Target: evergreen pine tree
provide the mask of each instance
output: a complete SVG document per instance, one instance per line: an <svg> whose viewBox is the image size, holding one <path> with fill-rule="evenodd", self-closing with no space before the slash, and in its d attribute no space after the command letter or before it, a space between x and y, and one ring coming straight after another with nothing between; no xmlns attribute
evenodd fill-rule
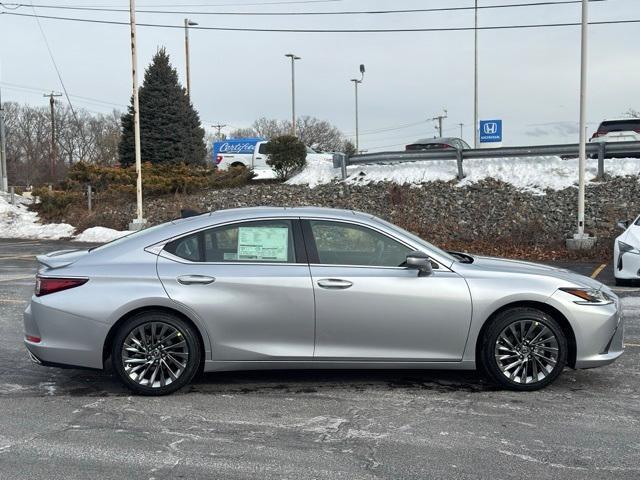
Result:
<svg viewBox="0 0 640 480"><path fill-rule="evenodd" d="M139 92L141 151L141 162L202 164L205 160L206 150L204 139L204 130L201 126L199 116L193 107L185 90L179 83L177 72L170 64L169 57L163 47L154 56L150 65L145 72L144 80ZM128 111L122 117L122 134L119 146L119 158L122 166L128 166L135 163L133 116L133 104L132 99Z"/></svg>

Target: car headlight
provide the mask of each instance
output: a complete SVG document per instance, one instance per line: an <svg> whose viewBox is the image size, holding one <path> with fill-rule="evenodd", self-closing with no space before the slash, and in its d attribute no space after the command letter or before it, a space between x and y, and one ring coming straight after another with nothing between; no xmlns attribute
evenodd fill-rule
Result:
<svg viewBox="0 0 640 480"><path fill-rule="evenodd" d="M637 248L624 242L620 241L618 241L618 246L621 254L622 253L627 253L640 254L640 250Z"/></svg>
<svg viewBox="0 0 640 480"><path fill-rule="evenodd" d="M606 305L614 303L613 298L612 298L602 291L594 288L578 288L568 287L559 289L580 299L573 302L581 305Z"/></svg>

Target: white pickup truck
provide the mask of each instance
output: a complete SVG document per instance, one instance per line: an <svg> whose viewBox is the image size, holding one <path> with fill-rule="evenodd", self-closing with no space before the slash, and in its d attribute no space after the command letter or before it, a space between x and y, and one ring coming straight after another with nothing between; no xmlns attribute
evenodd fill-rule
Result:
<svg viewBox="0 0 640 480"><path fill-rule="evenodd" d="M232 167L242 167L249 168L258 173L261 172L272 171L271 167L267 164L268 155L266 153L267 140L260 138L247 138L243 139L232 139L213 143L213 163L221 170L226 170ZM307 146L307 160L320 160L329 162L333 162L333 154L319 153Z"/></svg>

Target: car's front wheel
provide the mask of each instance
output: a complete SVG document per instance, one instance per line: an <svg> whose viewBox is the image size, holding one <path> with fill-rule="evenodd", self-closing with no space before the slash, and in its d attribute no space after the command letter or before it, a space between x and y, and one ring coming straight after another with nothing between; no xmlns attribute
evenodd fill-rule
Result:
<svg viewBox="0 0 640 480"><path fill-rule="evenodd" d="M494 318L483 336L480 357L484 369L491 379L500 385L513 390L528 391L540 389L552 383L561 373L567 362L567 342L565 334L557 321L545 312L532 308L519 307L502 312Z"/></svg>
<svg viewBox="0 0 640 480"><path fill-rule="evenodd" d="M189 383L197 372L200 364L201 350L197 334L192 326L179 317L163 311L152 311L136 315L124 322L117 331L112 346L112 361L114 369L124 384L136 393L146 395L162 395L174 392Z"/></svg>

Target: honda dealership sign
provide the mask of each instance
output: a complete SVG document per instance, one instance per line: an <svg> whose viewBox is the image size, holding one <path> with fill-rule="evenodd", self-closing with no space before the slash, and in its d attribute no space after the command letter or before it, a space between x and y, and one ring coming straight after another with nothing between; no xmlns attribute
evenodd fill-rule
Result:
<svg viewBox="0 0 640 480"><path fill-rule="evenodd" d="M502 120L481 120L479 127L479 139L481 144L494 143L502 143Z"/></svg>

